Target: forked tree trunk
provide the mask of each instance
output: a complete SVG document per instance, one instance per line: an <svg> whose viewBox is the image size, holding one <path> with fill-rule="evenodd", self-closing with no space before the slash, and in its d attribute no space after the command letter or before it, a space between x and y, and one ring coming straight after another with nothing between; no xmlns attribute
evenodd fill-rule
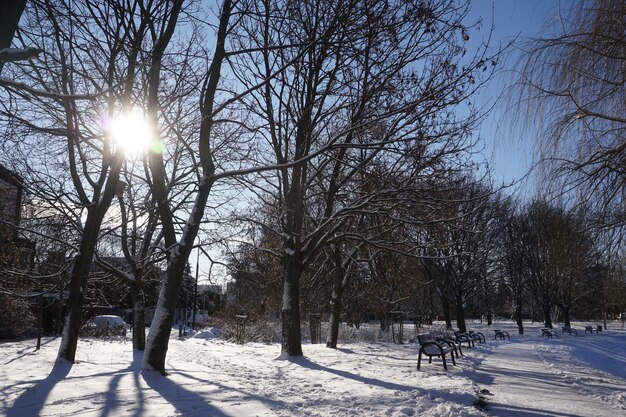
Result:
<svg viewBox="0 0 626 417"><path fill-rule="evenodd" d="M179 292L182 285L184 271L201 223L207 201L215 181L215 168L210 142L212 129L214 121L213 106L221 72L221 66L226 55L225 44L232 3L230 0L224 0L219 20L219 25L214 54L203 95L199 143L200 162L202 166L202 177L198 184L196 199L179 241L175 240L174 217L170 209L168 196L165 184L165 171L160 154L152 151L150 169L153 176L153 186L159 212L164 231L164 237L169 252L166 276L161 288L155 313L146 342L146 347L142 366L143 370L156 370L165 375L165 360ZM182 0L174 1L167 28L156 47L154 64L151 70L151 80L148 109L155 126L158 107L158 89L160 77L160 60L173 33L182 4Z"/></svg>

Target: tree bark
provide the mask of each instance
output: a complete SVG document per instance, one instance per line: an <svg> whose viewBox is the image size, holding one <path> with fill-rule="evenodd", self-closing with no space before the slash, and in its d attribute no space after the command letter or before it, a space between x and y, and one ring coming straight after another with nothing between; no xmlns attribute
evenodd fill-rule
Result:
<svg viewBox="0 0 626 417"><path fill-rule="evenodd" d="M302 356L301 336L300 325L300 310L299 287L302 270L299 251L293 254L285 253L285 269L283 279L283 295L281 316L282 330L281 352L290 356Z"/></svg>
<svg viewBox="0 0 626 417"><path fill-rule="evenodd" d="M181 244L182 248L182 253L175 257L168 265L166 276L160 291L154 318L151 325L144 354L143 369L153 369L165 375L165 360L170 336L174 318L175 309L177 304L179 291L182 285L184 269L191 249L191 243L186 250L184 244Z"/></svg>
<svg viewBox="0 0 626 417"><path fill-rule="evenodd" d="M135 280L132 284L133 323L133 350L143 351L145 348L145 302L143 289L142 276L140 275L136 275Z"/></svg>
<svg viewBox="0 0 626 417"><path fill-rule="evenodd" d="M519 335L523 335L524 334L524 330L522 318L522 307L521 303L519 304L518 304L515 310L515 319L518 327L518 331Z"/></svg>
<svg viewBox="0 0 626 417"><path fill-rule="evenodd" d="M346 273L346 269L341 266L341 258L336 256L335 263L334 285L330 303L331 305L331 313L329 323L330 328L327 340L326 347L336 349L338 340L338 331L342 306L342 298L345 287L346 288L348 281L348 276ZM358 323L355 327L358 329Z"/></svg>
<svg viewBox="0 0 626 417"><path fill-rule="evenodd" d="M459 331L463 333L467 331L465 319L465 314L463 304L463 300L461 296L457 296L456 304L457 310L457 326L459 329Z"/></svg>
<svg viewBox="0 0 626 417"><path fill-rule="evenodd" d="M89 209L82 236L79 251L74 260L71 270L68 288L69 294L67 305L67 312L58 357L74 364L81 320L83 301L83 289L86 285L103 217L109 207L113 197L112 189L105 192L99 205ZM119 175L119 166L111 175L116 178L109 178L109 182L117 182Z"/></svg>
<svg viewBox="0 0 626 417"><path fill-rule="evenodd" d="M563 315L564 326L567 327L571 327L571 318L570 313L571 309L571 305L558 305L558 306L561 311Z"/></svg>
<svg viewBox="0 0 626 417"><path fill-rule="evenodd" d="M551 316L551 306L548 304L544 304L542 307L544 318L544 324L546 328L553 328L553 326Z"/></svg>
<svg viewBox="0 0 626 417"><path fill-rule="evenodd" d="M440 295L442 302L443 311L446 328L446 329L450 330L453 328L452 325L452 320L451 307L449 299L444 295Z"/></svg>

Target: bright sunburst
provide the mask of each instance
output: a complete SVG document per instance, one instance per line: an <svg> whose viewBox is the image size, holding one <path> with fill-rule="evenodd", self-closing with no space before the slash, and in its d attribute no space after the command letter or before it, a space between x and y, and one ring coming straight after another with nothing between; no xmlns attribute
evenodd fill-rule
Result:
<svg viewBox="0 0 626 417"><path fill-rule="evenodd" d="M152 134L152 130L143 111L139 109L134 109L114 117L110 122L109 131L116 146L120 146L124 151L127 156L133 156L140 155L148 149Z"/></svg>

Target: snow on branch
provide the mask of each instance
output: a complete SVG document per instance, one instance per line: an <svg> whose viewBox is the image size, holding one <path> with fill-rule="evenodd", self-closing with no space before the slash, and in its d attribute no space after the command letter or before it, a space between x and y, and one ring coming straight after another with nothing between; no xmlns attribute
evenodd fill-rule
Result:
<svg viewBox="0 0 626 417"><path fill-rule="evenodd" d="M38 57L38 55L44 50L37 48L30 47L26 48L6 48L0 49L0 62L13 62L17 61L30 60Z"/></svg>
<svg viewBox="0 0 626 417"><path fill-rule="evenodd" d="M91 100L95 100L100 95L104 94L105 91L95 94L66 94L50 91L43 90L31 87L23 83L0 77L0 86L4 87L8 89L13 89L29 93L35 96L52 98L57 99Z"/></svg>

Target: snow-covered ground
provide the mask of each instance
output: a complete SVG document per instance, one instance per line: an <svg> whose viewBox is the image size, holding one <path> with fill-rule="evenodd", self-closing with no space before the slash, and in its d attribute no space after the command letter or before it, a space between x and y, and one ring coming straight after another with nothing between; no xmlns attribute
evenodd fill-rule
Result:
<svg viewBox="0 0 626 417"><path fill-rule="evenodd" d="M152 373L140 373L141 355L133 352L130 341L83 340L79 344L76 365L54 365L59 339L47 339L39 352L34 351L34 341L0 343L0 416L16 417L49 416L294 416L591 416L626 416L626 331L621 323L614 323L603 333L585 334L583 323L575 323L579 336L560 335L552 339L541 338L538 324L528 326L525 336L518 336L512 322L500 322L495 326L511 333L511 341L493 341L493 329L474 322L470 327L485 333L489 341L472 349L465 348L463 357L446 372L438 359L422 363L421 371L415 370L418 347L415 343L350 343L332 351L321 345L303 345L305 357L294 360L279 359L280 346L249 343L242 346L215 339L192 338L184 340L172 338L168 353L168 378Z"/></svg>

